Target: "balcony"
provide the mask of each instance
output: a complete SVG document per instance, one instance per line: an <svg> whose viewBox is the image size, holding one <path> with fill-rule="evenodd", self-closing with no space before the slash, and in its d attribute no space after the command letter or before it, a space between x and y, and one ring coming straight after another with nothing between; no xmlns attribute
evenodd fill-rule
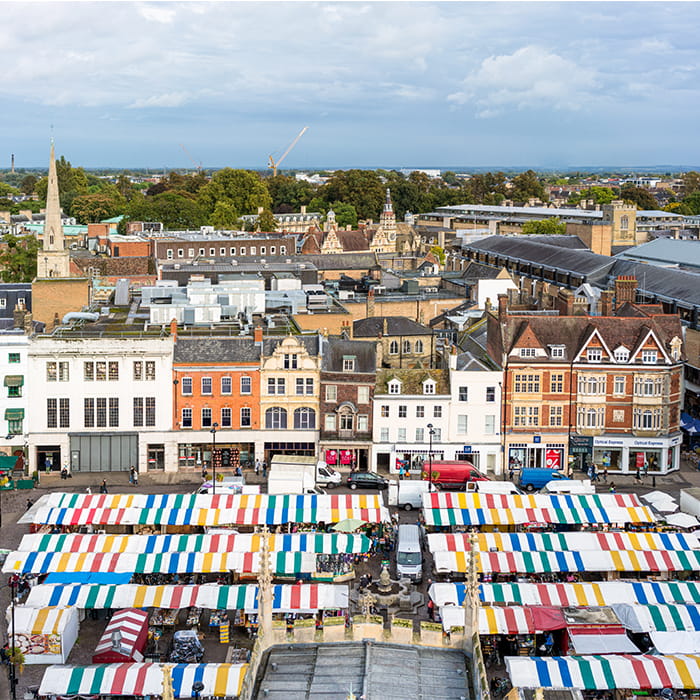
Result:
<svg viewBox="0 0 700 700"><path fill-rule="evenodd" d="M320 437L323 440L345 441L372 442L372 432L368 430L367 431L341 430L337 429L333 431L325 430L321 430Z"/></svg>

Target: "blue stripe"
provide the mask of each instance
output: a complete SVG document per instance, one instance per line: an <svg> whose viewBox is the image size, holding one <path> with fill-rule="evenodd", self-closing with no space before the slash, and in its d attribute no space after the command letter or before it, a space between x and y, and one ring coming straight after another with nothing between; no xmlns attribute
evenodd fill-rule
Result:
<svg viewBox="0 0 700 700"><path fill-rule="evenodd" d="M554 657L559 669L564 687L573 688L573 680L571 675L568 661L566 657Z"/></svg>
<svg viewBox="0 0 700 700"><path fill-rule="evenodd" d="M173 683L173 689L175 696L179 698L183 683L184 672L187 665L183 664L175 664L171 670L171 675ZM191 694L191 687L185 696Z"/></svg>
<svg viewBox="0 0 700 700"><path fill-rule="evenodd" d="M555 556L560 571L565 572L570 571L569 564L566 557L564 552L552 552Z"/></svg>
<svg viewBox="0 0 700 700"><path fill-rule="evenodd" d="M533 658L537 672L538 681L538 685L544 688L548 688L552 687L552 683L547 663L542 658L534 657Z"/></svg>
<svg viewBox="0 0 700 700"><path fill-rule="evenodd" d="M576 563L577 571L582 572L586 570L586 568L583 562L580 551L572 552L575 563Z"/></svg>
<svg viewBox="0 0 700 700"><path fill-rule="evenodd" d="M273 594L272 605L273 609L279 610L281 606L282 600L282 585L275 585L273 588Z"/></svg>
<svg viewBox="0 0 700 700"><path fill-rule="evenodd" d="M206 664L197 664L195 670L193 683L199 682L203 682L204 672L206 668ZM189 696L192 689L188 689L184 688L186 689L181 689L181 694L185 697ZM207 688L205 686L205 693L207 692ZM213 687L211 690L213 691Z"/></svg>
<svg viewBox="0 0 700 700"><path fill-rule="evenodd" d="M53 590L50 597L49 606L52 607L56 606L59 604L63 587L56 586Z"/></svg>
<svg viewBox="0 0 700 700"><path fill-rule="evenodd" d="M663 588L656 582L650 582L652 590L654 594L656 602L661 603L667 603L666 596L664 595L665 591L665 587Z"/></svg>
<svg viewBox="0 0 700 700"><path fill-rule="evenodd" d="M482 603L486 602L485 601L485 596L483 584L479 584L478 591L479 589L479 598ZM459 595L459 590L458 592L458 597ZM494 584L497 585L499 584Z"/></svg>
<svg viewBox="0 0 700 700"><path fill-rule="evenodd" d="M660 539L665 548L669 550L674 550L679 548L671 543L671 538L668 534L664 533L660 533Z"/></svg>
<svg viewBox="0 0 700 700"><path fill-rule="evenodd" d="M150 554L154 553L155 540L152 536L148 536L146 542L145 553Z"/></svg>
<svg viewBox="0 0 700 700"><path fill-rule="evenodd" d="M73 606L75 605L78 599L81 588L80 586L73 586L70 590L68 605Z"/></svg>
<svg viewBox="0 0 700 700"><path fill-rule="evenodd" d="M650 604L644 586L639 582L633 582L632 586L635 596L637 604L638 603L647 605Z"/></svg>
<svg viewBox="0 0 700 700"><path fill-rule="evenodd" d="M457 597L459 605L462 605L466 596L466 584L454 584L456 588ZM483 588L482 591L483 594Z"/></svg>
<svg viewBox="0 0 700 700"><path fill-rule="evenodd" d="M696 631L700 630L700 611L696 605L686 605L685 607Z"/></svg>
<svg viewBox="0 0 700 700"><path fill-rule="evenodd" d="M22 573L31 572L38 557L39 552L30 552L27 557L24 564L22 569ZM45 561L44 566L45 567L49 564L54 553L48 553L48 557ZM43 567L41 573L45 573Z"/></svg>

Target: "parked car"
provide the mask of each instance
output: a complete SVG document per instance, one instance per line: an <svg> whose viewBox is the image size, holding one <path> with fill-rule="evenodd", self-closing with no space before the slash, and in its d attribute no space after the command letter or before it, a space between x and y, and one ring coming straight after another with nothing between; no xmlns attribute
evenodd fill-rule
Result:
<svg viewBox="0 0 700 700"><path fill-rule="evenodd" d="M518 486L528 492L540 489L553 480L568 480L567 476L556 470L548 468L525 468L520 471Z"/></svg>
<svg viewBox="0 0 700 700"><path fill-rule="evenodd" d="M347 484L352 489L365 488L387 489L389 482L387 479L372 472L352 472L347 478Z"/></svg>

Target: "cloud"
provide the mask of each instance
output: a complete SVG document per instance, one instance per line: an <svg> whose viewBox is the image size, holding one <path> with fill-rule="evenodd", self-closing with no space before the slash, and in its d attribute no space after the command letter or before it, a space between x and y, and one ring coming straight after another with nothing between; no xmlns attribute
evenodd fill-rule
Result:
<svg viewBox="0 0 700 700"><path fill-rule="evenodd" d="M563 57L538 46L525 46L508 55L491 56L483 60L477 70L471 73L464 82L464 89L448 95L448 101L458 105L470 103L475 105L480 116L493 116L508 108L524 109L528 108L568 110L578 110L593 97L598 81L595 71L582 67Z"/></svg>
<svg viewBox="0 0 700 700"><path fill-rule="evenodd" d="M172 23L175 17L175 10L159 3L158 5L154 4L143 4L138 7L139 14L145 19L149 21L165 24L169 24Z"/></svg>
<svg viewBox="0 0 700 700"><path fill-rule="evenodd" d="M174 92L151 96L147 98L138 99L128 105L128 109L141 109L155 107L159 107L172 108L181 106L190 101L188 94L181 92Z"/></svg>

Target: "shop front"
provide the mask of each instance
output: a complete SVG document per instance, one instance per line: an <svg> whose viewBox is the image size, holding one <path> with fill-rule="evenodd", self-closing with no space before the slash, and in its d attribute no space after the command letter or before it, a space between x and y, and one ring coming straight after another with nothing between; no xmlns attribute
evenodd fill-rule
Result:
<svg viewBox="0 0 700 700"><path fill-rule="evenodd" d="M324 443L321 447L321 457L328 465L339 468L357 469L361 471L367 471L369 463L369 455L370 445L353 445L346 443Z"/></svg>
<svg viewBox="0 0 700 700"><path fill-rule="evenodd" d="M508 445L508 465L509 471L517 471L524 468L548 468L556 470L563 470L565 463L566 444L562 442L543 443L540 436L533 436L532 442L524 443L512 443Z"/></svg>
<svg viewBox="0 0 700 700"><path fill-rule="evenodd" d="M255 458L254 443L242 443L220 442L216 440L215 450L218 457L217 468L229 469L252 464ZM186 443L178 445L178 469L210 469L212 457L212 442L204 443Z"/></svg>
<svg viewBox="0 0 700 700"><path fill-rule="evenodd" d="M680 465L680 446L683 438L680 432L677 436L661 438L641 438L622 436L601 436L593 438L593 462L599 470L605 468L610 472L617 472L634 474L637 470L654 474L664 474L678 469Z"/></svg>

